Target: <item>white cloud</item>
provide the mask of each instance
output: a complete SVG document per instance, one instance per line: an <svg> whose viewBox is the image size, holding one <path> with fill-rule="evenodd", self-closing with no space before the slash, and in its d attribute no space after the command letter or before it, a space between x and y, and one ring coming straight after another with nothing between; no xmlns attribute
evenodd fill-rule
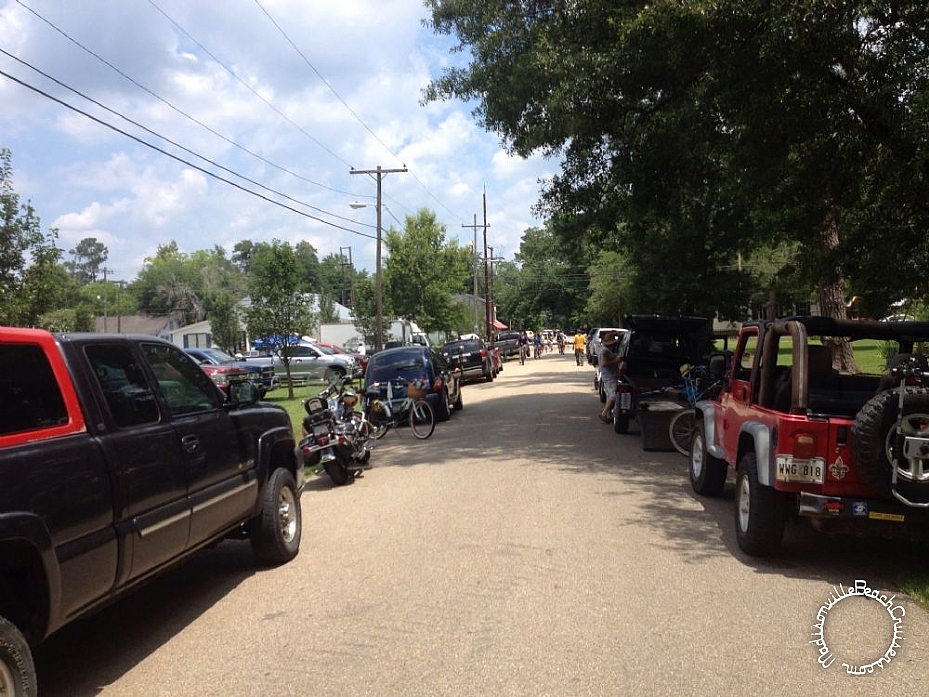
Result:
<svg viewBox="0 0 929 697"><path fill-rule="evenodd" d="M138 122L217 163L296 200L288 200L236 178L97 108L2 56L0 67L160 148L309 215L355 231L357 235L260 200L0 78L0 146L13 150L14 185L24 182L41 218L53 221L70 247L85 236L95 236L109 246L112 265L131 278L160 245L174 239L185 252L220 245L229 250L239 239L310 241L322 256L351 245L356 266L374 269L374 209L352 210L348 204L355 200L374 201L375 184L370 178L349 174L350 169L409 167L409 173L384 177L385 227L424 206L435 211L452 236L466 237L474 213L482 214L482 191L488 190L489 236L511 256L525 227L539 224L530 211L538 196L537 180L555 170L555 162L509 157L494 136L474 124L470 105L452 102L420 104L423 88L444 66L460 64L462 57L448 53L452 40L431 35L420 25L426 9L410 0L343 0L338 3L308 3L303 0L271 0L231 7L219 0L162 0L157 4L191 36L187 36L149 4L87 0L77 3L31 0L30 7L164 100L156 99L11 2L0 10L0 39L32 64ZM304 55L297 54L259 8L264 7Z"/></svg>

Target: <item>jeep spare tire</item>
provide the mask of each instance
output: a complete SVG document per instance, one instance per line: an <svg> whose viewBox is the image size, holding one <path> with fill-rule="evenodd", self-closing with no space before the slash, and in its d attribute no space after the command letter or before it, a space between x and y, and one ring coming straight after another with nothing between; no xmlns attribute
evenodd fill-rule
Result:
<svg viewBox="0 0 929 697"><path fill-rule="evenodd" d="M890 453L895 436L899 401L899 390L888 390L878 394L867 402L859 412L852 427L851 442L856 465L861 477L883 495L890 495L892 469ZM929 389L908 387L905 394L902 425L904 434L929 436Z"/></svg>

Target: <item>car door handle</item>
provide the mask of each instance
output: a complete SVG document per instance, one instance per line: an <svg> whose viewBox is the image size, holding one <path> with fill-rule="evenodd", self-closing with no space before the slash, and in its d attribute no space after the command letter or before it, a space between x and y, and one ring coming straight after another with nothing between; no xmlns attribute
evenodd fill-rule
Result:
<svg viewBox="0 0 929 697"><path fill-rule="evenodd" d="M200 447L199 438L195 435L185 435L181 440L184 450L189 453L194 453L198 451Z"/></svg>

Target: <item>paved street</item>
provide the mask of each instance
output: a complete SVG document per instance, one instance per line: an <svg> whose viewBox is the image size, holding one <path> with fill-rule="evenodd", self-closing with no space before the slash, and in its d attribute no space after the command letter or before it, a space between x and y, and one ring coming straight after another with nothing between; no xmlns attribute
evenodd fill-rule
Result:
<svg viewBox="0 0 929 697"><path fill-rule="evenodd" d="M550 354L521 366L511 360L494 384L472 383L464 389L464 408L427 441L416 441L406 429L389 433L372 456L375 467L349 486L334 489L326 476L312 479L303 497L304 527L301 554L291 565L256 571L247 543L226 542L91 618L68 627L36 651L41 695L370 695L374 696L621 695L925 694L929 632L928 615L899 593L894 601L902 647L890 663L863 677L848 675L842 661L861 666L883 656L894 635L890 612L872 598L847 597L828 610L825 635L836 662L824 669L810 635L834 588L862 579L883 592L888 586L881 572L895 555L914 553L915 547L820 536L805 528L791 528L782 557L765 562L746 557L737 548L732 527L732 482L721 500L700 499L690 490L685 459L676 453L642 452L637 432L621 437L596 419L600 404L592 388L592 368L575 366L573 356Z"/></svg>

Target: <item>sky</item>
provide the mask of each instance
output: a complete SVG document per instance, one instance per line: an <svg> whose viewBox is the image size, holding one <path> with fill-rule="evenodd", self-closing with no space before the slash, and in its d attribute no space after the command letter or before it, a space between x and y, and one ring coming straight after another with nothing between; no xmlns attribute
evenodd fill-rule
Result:
<svg viewBox="0 0 929 697"><path fill-rule="evenodd" d="M229 254L238 240L310 242L320 255L349 253L356 268L374 272L377 230L375 177L350 170L408 169L382 176L382 226L401 228L406 217L425 207L434 212L451 240L472 243L476 215L479 251L483 252L484 192L487 206L487 242L496 256L512 260L525 229L543 224L532 212L543 181L556 172L557 162L538 156L524 159L509 155L497 135L481 129L472 113L475 105L455 100L422 104L424 88L450 66L463 65L467 55L453 52L454 38L436 35L422 23L428 11L415 0L0 0L0 147L12 151L13 191L34 207L45 231L58 228L58 246L66 252L84 238L95 238L108 247L108 279L131 281L160 245L175 241L183 253L222 246Z"/></svg>

